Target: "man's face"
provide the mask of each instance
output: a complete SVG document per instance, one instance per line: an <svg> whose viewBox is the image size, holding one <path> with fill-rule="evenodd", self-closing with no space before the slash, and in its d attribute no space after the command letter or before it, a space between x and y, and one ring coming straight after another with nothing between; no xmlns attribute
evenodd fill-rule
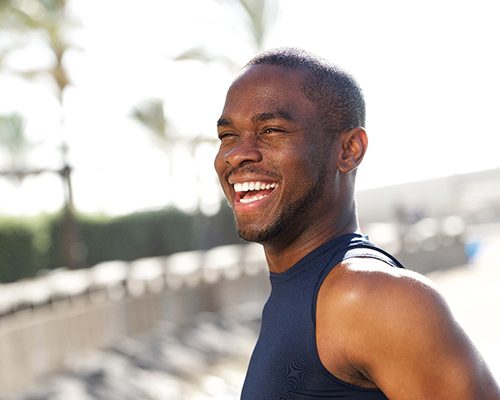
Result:
<svg viewBox="0 0 500 400"><path fill-rule="evenodd" d="M243 239L264 243L289 230L301 231L315 222L315 218L320 218L323 208L333 206L324 195L332 160L331 142L322 130L315 106L301 91L302 72L272 65L255 65L248 67L229 89L222 115L218 122L218 131L221 144L215 160L215 167L224 192L234 213L238 232Z"/></svg>

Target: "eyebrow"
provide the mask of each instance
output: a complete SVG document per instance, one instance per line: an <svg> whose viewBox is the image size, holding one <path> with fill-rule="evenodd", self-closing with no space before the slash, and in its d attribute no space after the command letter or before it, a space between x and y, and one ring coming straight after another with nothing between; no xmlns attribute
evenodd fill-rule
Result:
<svg viewBox="0 0 500 400"><path fill-rule="evenodd" d="M252 122L263 122L276 119L281 119L289 121L293 120L292 119L292 117L288 112L279 110L275 112L267 112L258 114L252 117Z"/></svg>
<svg viewBox="0 0 500 400"><path fill-rule="evenodd" d="M266 112L257 114L250 119L253 123L269 121L269 120L280 119L289 121L293 120L292 116L286 111L279 110L275 112ZM233 125L232 120L227 118L220 118L217 122L217 126L229 127Z"/></svg>

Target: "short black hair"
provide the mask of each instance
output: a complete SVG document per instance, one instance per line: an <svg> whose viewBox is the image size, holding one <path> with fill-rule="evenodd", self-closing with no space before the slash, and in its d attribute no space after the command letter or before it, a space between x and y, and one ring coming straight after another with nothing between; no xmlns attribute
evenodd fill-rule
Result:
<svg viewBox="0 0 500 400"><path fill-rule="evenodd" d="M286 47L274 49L261 53L249 61L246 66L263 64L280 66L286 68L301 70L305 73L305 77L302 89L305 95L316 105L322 119L322 125L326 132L340 133L359 126L365 127L365 103L361 88L352 76L337 66L302 49Z"/></svg>

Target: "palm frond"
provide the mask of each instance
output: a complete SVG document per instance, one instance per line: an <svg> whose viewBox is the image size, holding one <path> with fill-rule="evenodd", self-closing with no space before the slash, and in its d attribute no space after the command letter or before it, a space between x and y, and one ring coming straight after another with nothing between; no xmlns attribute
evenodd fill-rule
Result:
<svg viewBox="0 0 500 400"><path fill-rule="evenodd" d="M235 70L239 67L239 63L238 63L230 57L224 54L218 54L214 52L210 51L204 46L195 46L181 53L173 58L173 60L178 61L199 61L205 63L218 62L227 66L230 70Z"/></svg>
<svg viewBox="0 0 500 400"><path fill-rule="evenodd" d="M173 58L177 61L194 60L208 62L213 61L213 56L207 50L205 46L196 46L184 51L178 55Z"/></svg>
<svg viewBox="0 0 500 400"><path fill-rule="evenodd" d="M243 10L249 22L249 32L255 41L255 45L257 49L261 49L265 38L267 25L265 19L265 0L237 0Z"/></svg>
<svg viewBox="0 0 500 400"><path fill-rule="evenodd" d="M149 99L143 101L133 108L131 116L139 122L158 138L164 141L169 141L170 138L167 132L168 123L164 113L163 105L163 101L158 99Z"/></svg>
<svg viewBox="0 0 500 400"><path fill-rule="evenodd" d="M241 11L241 16L246 22L248 26L248 32L252 38L254 43L253 44L256 51L262 50L264 46L265 40L268 35L271 28L276 20L279 6L278 0L219 0L228 3L235 4Z"/></svg>

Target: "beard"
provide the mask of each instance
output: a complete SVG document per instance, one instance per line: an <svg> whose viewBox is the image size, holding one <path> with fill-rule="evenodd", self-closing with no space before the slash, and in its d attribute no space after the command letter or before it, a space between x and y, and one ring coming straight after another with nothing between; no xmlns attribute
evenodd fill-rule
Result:
<svg viewBox="0 0 500 400"><path fill-rule="evenodd" d="M325 189L326 173L326 168L322 168L315 184L302 196L290 204L283 207L279 215L267 226L249 227L245 228L239 227L236 220L238 235L244 240L252 242L263 243L275 238L288 228L292 228L299 218L304 218L304 214L311 209L323 193Z"/></svg>

